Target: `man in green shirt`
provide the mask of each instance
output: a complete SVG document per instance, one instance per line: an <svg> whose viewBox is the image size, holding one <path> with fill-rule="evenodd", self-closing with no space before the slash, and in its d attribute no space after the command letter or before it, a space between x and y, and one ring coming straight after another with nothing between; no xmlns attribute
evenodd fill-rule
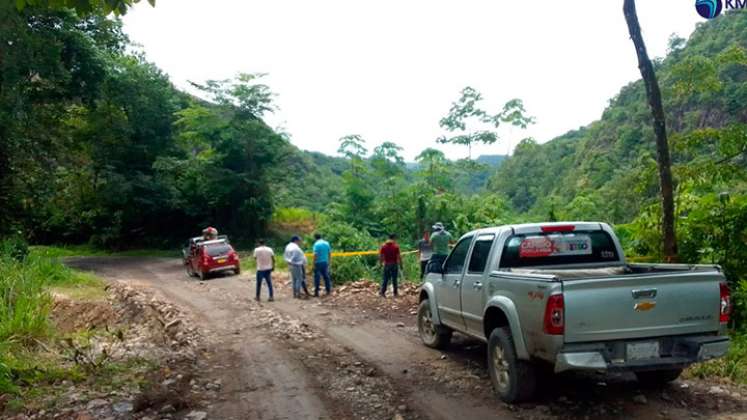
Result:
<svg viewBox="0 0 747 420"><path fill-rule="evenodd" d="M444 228L443 224L439 222L432 227L434 231L430 238L430 245L431 245L433 254L431 258L431 264L442 265L449 253L449 244L453 242L452 235Z"/></svg>

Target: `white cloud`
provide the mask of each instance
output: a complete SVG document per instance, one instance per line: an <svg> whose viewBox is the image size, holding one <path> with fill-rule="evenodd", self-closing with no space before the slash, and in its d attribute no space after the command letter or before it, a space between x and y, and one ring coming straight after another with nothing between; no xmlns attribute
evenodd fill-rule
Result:
<svg viewBox="0 0 747 420"><path fill-rule="evenodd" d="M475 148L472 155L506 153L523 137L532 136L542 142L599 118L608 101L625 84L639 78L635 54L622 13L622 0L532 1L464 0L460 1L418 0L399 1L301 0L158 0L155 10L143 1L125 17L125 30L134 42L141 44L148 58L169 74L176 85L185 89L188 81L229 78L239 72L266 72L280 109L268 122L285 127L299 148L335 154L338 138L347 134L362 134L371 147L389 139L403 146L409 160L426 147L440 147L452 157L466 157L466 148L437 146L434 139L443 133L437 124L465 85L476 87L494 110L513 97L521 98L538 123L528 130L501 130L502 142L492 146ZM672 0L638 0L639 15L651 56L663 56L671 33L687 37L700 19L690 1Z"/></svg>

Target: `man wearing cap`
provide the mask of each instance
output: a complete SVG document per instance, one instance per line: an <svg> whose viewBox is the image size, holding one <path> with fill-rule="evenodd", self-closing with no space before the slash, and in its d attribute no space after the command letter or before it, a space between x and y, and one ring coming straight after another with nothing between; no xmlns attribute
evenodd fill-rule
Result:
<svg viewBox="0 0 747 420"><path fill-rule="evenodd" d="M430 241L432 252L431 263L428 265L442 265L449 253L449 246L453 241L452 235L447 231L445 229L443 224L439 222L432 226L434 231L431 235Z"/></svg>
<svg viewBox="0 0 747 420"><path fill-rule="evenodd" d="M300 292L305 275L304 268L307 262L307 258L300 247L301 239L299 236L293 236L284 251L284 259L288 265L292 280L293 294L293 298L301 298Z"/></svg>

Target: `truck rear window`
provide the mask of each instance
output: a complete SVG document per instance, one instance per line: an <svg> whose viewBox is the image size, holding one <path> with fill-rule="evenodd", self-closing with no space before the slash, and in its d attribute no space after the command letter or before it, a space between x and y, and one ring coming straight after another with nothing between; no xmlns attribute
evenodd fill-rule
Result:
<svg viewBox="0 0 747 420"><path fill-rule="evenodd" d="M612 239L608 233L601 231L593 231L591 232L551 233L542 233L511 236L506 242L501 257L499 268L531 267L550 265L603 263L615 262L620 259Z"/></svg>

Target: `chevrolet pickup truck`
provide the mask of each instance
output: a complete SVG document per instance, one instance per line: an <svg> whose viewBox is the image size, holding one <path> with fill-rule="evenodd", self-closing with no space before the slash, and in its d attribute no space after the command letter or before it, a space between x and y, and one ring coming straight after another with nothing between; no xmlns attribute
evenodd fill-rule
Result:
<svg viewBox="0 0 747 420"><path fill-rule="evenodd" d="M729 339L726 332L730 311L730 296L724 275L717 266L668 264L633 264L626 262L619 240L607 223L569 222L501 226L473 231L461 237L443 264L431 266L421 289L417 323L421 339L426 346L440 349L447 346L454 331L477 338L487 343L488 367L492 385L498 397L507 402L524 401L533 397L540 373L577 370L634 372L641 384L660 385L675 380L687 365L723 356L728 351Z"/></svg>

